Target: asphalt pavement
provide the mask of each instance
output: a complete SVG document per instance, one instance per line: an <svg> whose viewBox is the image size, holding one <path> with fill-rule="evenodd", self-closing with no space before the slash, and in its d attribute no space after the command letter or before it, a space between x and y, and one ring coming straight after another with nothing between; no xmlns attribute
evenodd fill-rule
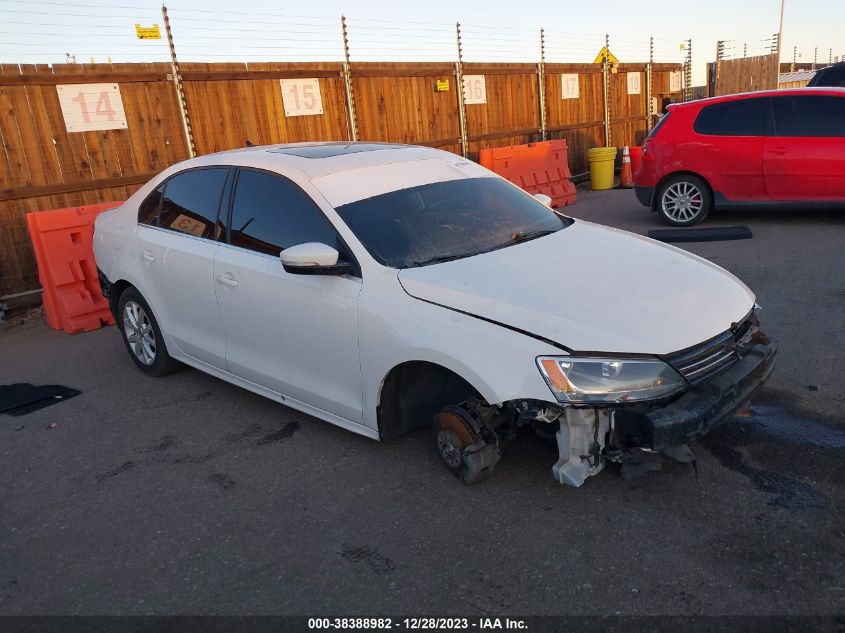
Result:
<svg viewBox="0 0 845 633"><path fill-rule="evenodd" d="M733 420L694 445L698 470L676 463L630 482L606 470L577 490L557 484L550 473L557 449L529 435L511 445L492 479L474 487L464 487L440 465L425 429L386 445L362 438L188 368L161 379L146 378L133 366L114 327L74 336L50 330L42 319L0 331L0 383L63 384L83 391L75 398L22 417L0 416L0 614L494 614L793 614L845 614L845 396L845 211L758 211L713 213L703 226L748 225L754 239L679 245L733 271L757 293L763 329L780 341L780 358L770 383L754 398L754 417ZM635 201L632 191L580 192L570 215L640 233L662 224Z"/></svg>

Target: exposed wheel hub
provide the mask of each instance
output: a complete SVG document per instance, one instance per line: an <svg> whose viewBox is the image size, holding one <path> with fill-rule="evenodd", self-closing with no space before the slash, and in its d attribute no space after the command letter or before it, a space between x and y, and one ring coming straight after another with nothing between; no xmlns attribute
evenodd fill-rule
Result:
<svg viewBox="0 0 845 633"><path fill-rule="evenodd" d="M443 409L435 418L433 426L435 443L439 454L447 468L467 484L473 484L490 476L499 457L499 453L494 432L487 430L474 418L472 413L461 407L450 406ZM486 440L486 436L492 436Z"/></svg>
<svg viewBox="0 0 845 633"><path fill-rule="evenodd" d="M446 429L439 432L436 439L439 452L444 461L452 468L458 468L463 461L463 457L462 453L463 449L459 438L452 430Z"/></svg>

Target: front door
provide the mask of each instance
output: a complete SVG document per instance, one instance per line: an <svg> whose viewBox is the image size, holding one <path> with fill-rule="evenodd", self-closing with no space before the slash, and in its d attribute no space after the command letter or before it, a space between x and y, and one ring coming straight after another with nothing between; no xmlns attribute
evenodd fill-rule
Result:
<svg viewBox="0 0 845 633"><path fill-rule="evenodd" d="M773 134L767 138L764 150L764 168L767 190L770 197L779 201L845 201L845 97L803 94L786 96L773 96L771 100L774 123Z"/></svg>
<svg viewBox="0 0 845 633"><path fill-rule="evenodd" d="M279 257L281 250L301 243L322 242L337 248L345 258L348 254L337 234L314 201L293 182L277 174L242 168L237 175L231 209L228 243L221 245L214 262L214 276L217 299L227 339L226 359L231 373L301 402L354 422L362 422L362 394L357 321L357 300L363 284L357 275L338 276L301 275L285 272Z"/></svg>

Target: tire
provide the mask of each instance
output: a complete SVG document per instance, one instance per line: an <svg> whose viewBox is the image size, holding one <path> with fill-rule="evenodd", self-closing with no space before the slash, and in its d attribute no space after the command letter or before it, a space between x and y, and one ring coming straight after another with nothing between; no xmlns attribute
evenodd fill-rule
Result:
<svg viewBox="0 0 845 633"><path fill-rule="evenodd" d="M660 187L656 199L656 208L664 222L672 226L685 227L694 225L702 221L712 209L713 197L709 187L703 179L691 174L678 174L667 179Z"/></svg>
<svg viewBox="0 0 845 633"><path fill-rule="evenodd" d="M134 287L129 287L119 296L117 324L130 357L138 368L147 375L154 377L164 376L179 368L181 364L169 355L158 324L147 302Z"/></svg>

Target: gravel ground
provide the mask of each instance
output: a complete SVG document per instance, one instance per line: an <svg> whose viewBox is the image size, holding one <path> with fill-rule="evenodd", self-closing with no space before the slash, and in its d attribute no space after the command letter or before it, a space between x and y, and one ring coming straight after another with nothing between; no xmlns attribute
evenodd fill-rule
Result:
<svg viewBox="0 0 845 633"><path fill-rule="evenodd" d="M0 383L62 384L82 390L80 397L22 417L0 416L0 614L663 614L845 614L845 422L842 389L845 359L845 212L762 211L712 214L704 226L748 224L755 234L752 240L681 245L736 273L758 294L764 330L781 341L779 364L769 384L754 398L755 417L726 424L695 445L699 472L679 463L629 482L607 471L577 489L559 486L549 474L557 451L529 435L510 447L491 481L464 488L439 465L425 430L386 445L364 439L188 368L164 379L144 378L131 363L114 328L72 336L50 330L42 318L0 331ZM581 192L571 215L641 233L660 227L658 219L637 204L631 191Z"/></svg>

